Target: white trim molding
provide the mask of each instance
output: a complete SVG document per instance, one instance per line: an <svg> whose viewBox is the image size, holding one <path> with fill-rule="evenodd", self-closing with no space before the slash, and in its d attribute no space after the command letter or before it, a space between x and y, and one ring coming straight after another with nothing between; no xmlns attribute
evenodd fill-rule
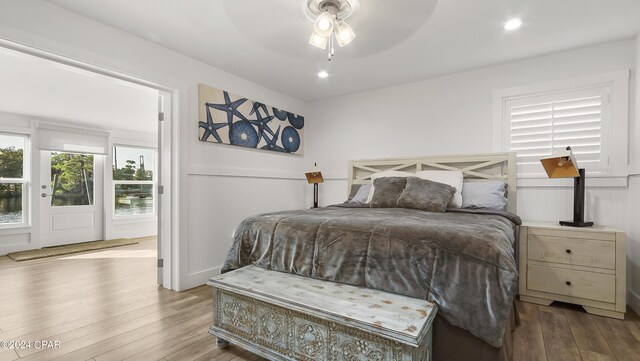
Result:
<svg viewBox="0 0 640 361"><path fill-rule="evenodd" d="M572 178L550 179L546 176L533 177L531 176L519 176L517 182L518 187L548 187L552 188L557 187L562 187L573 188L574 184L574 180ZM628 175L599 176L586 174L585 186L589 188L602 187L628 187Z"/></svg>
<svg viewBox="0 0 640 361"><path fill-rule="evenodd" d="M629 286L628 291L628 297L627 302L628 306L636 312L636 314L640 314L640 295L636 294Z"/></svg>
<svg viewBox="0 0 640 361"><path fill-rule="evenodd" d="M258 169L236 168L201 165L192 165L188 167L188 175L192 176L196 175L201 176L235 177L248 178L270 178L275 179L302 180L306 181L303 171L287 171L263 169Z"/></svg>
<svg viewBox="0 0 640 361"><path fill-rule="evenodd" d="M222 264L221 266L211 268L192 272L188 273L188 281L183 285L181 285L182 289L187 289L202 285L207 283L210 278L220 274L222 268Z"/></svg>

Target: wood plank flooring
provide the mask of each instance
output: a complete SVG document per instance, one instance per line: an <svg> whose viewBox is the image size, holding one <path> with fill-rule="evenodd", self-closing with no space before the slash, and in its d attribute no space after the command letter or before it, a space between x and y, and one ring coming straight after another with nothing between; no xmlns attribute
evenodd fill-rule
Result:
<svg viewBox="0 0 640 361"><path fill-rule="evenodd" d="M624 321L600 316L591 315L587 313L579 306L560 303L555 303L549 306L543 306L522 302L518 302L521 324L514 333L514 361L526 360L557 361L573 360L594 361L640 361L640 318L628 307Z"/></svg>
<svg viewBox="0 0 640 361"><path fill-rule="evenodd" d="M211 320L211 293L207 285L179 293L155 286L155 245L153 240L145 240L136 245L17 263L5 257L0 257L0 341L18 340L32 341L31 348L13 349L0 348L0 361L27 360L64 360L93 361L126 360L180 360L251 361L263 359L234 346L224 350L216 349L215 338L206 332ZM540 306L526 303L518 303L522 324L515 332L514 361L597 360L640 360L640 318L630 310L624 321L589 315L578 307L567 305ZM60 341L60 348L36 349L35 340Z"/></svg>

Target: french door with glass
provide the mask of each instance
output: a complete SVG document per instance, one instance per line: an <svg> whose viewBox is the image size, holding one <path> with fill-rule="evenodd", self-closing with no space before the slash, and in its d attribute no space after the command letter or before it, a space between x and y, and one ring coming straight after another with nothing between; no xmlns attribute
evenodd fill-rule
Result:
<svg viewBox="0 0 640 361"><path fill-rule="evenodd" d="M46 151L41 151L41 180L39 192L39 196L41 203L41 242L43 247L62 245L99 240L103 240L103 168L104 156L96 154L86 154Z"/></svg>

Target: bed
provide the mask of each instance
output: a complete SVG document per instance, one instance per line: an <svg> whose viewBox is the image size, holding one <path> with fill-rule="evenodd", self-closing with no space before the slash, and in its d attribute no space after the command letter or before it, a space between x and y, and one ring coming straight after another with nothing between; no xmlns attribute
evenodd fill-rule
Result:
<svg viewBox="0 0 640 361"><path fill-rule="evenodd" d="M494 153L481 155L429 157L355 161L349 161L348 186L371 183L372 174L385 171L461 170L466 182L481 180L499 180L507 184L507 212L480 210L459 210L449 209L445 213L403 208L371 208L348 203L315 209L269 213L247 218L238 227L222 271L226 272L251 264L268 269L330 281L377 289L438 302L440 309L434 325L433 351L435 360L469 360L472 354L474 360L510 360L512 352L512 330L516 324L514 305L518 276L515 254L515 233L520 220L513 213L516 208L515 153Z"/></svg>

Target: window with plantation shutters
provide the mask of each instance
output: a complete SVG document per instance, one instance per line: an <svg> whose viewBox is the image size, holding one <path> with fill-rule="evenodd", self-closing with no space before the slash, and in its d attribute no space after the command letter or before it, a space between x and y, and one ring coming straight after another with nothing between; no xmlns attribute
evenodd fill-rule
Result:
<svg viewBox="0 0 640 361"><path fill-rule="evenodd" d="M550 155L555 151L571 146L580 167L592 172L605 172L608 162L606 131L610 121L609 98L610 87L606 86L592 88L516 97L506 100L504 109L505 125L507 136L505 142L509 149L517 152L518 174L540 174L540 158Z"/></svg>
<svg viewBox="0 0 640 361"><path fill-rule="evenodd" d="M630 73L629 68L615 71L535 84L527 84L511 88L493 90L493 149L500 152L513 151L517 153L518 185L524 187L571 186L570 179L550 181L540 163L540 158L550 155L555 151L571 146L580 168L585 168L587 175L587 186L628 186L629 164L629 85Z"/></svg>

